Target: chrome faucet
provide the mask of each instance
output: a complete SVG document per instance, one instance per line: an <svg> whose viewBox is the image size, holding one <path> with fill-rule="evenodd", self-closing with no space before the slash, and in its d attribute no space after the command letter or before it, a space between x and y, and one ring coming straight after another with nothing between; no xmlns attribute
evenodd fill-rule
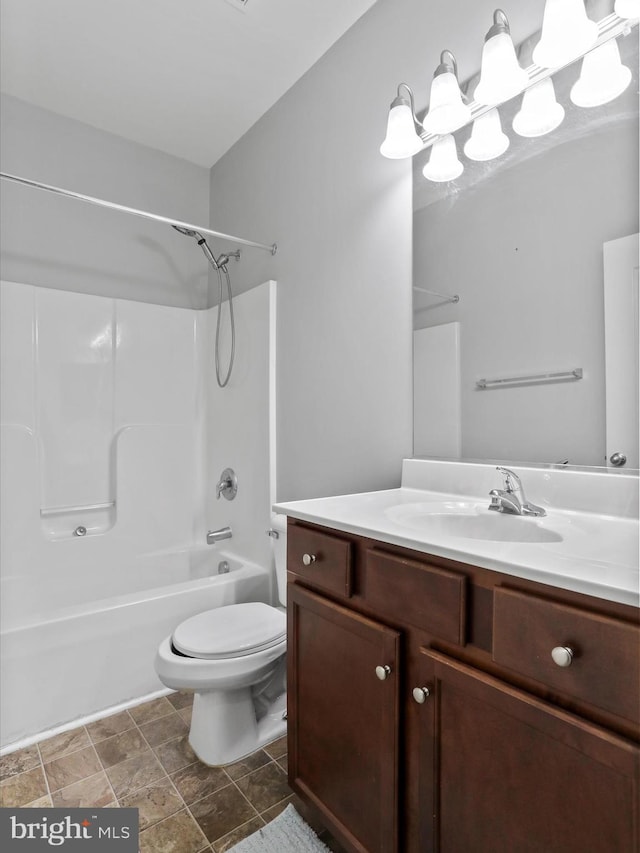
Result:
<svg viewBox="0 0 640 853"><path fill-rule="evenodd" d="M496 469L504 475L504 489L492 489L489 494L492 499L488 509L503 513L541 517L546 516L546 511L541 507L527 501L522 483L517 474L508 468L497 465Z"/></svg>

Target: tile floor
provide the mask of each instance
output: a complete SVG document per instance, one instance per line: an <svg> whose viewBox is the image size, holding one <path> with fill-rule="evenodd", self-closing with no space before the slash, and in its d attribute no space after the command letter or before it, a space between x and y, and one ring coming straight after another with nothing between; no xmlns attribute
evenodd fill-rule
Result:
<svg viewBox="0 0 640 853"><path fill-rule="evenodd" d="M6 807L138 807L140 826L140 853L221 853L277 816L291 801L312 825L313 819L287 785L286 737L277 741L234 764L210 768L199 761L187 743L193 695L174 693L56 736L0 758L0 805ZM324 832L321 838L334 850L340 849Z"/></svg>

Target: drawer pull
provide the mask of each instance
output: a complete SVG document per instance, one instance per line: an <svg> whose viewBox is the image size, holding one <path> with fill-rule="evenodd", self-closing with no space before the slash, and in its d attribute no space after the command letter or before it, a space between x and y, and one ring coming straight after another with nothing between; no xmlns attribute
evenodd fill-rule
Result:
<svg viewBox="0 0 640 853"><path fill-rule="evenodd" d="M305 553L304 555L303 553L302 561L305 566L309 566L315 562L316 560L316 555L312 554Z"/></svg>
<svg viewBox="0 0 640 853"><path fill-rule="evenodd" d="M424 704L426 700L430 695L430 691L428 687L415 687L412 692L413 697L417 704Z"/></svg>
<svg viewBox="0 0 640 853"><path fill-rule="evenodd" d="M382 666L378 665L380 666L376 666L375 672L378 679L382 680L386 680L391 673L391 667L387 665Z"/></svg>
<svg viewBox="0 0 640 853"><path fill-rule="evenodd" d="M551 652L552 660L560 667L568 667L571 665L574 655L574 651L569 647L562 646L564 647L554 647Z"/></svg>

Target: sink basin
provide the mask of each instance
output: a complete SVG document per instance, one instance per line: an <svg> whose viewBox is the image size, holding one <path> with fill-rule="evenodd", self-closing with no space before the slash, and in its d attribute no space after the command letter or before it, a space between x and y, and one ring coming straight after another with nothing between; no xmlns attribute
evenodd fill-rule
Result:
<svg viewBox="0 0 640 853"><path fill-rule="evenodd" d="M439 514L426 521L427 528L440 533L465 538L511 542L561 542L563 537L557 532L530 518L499 513L486 515Z"/></svg>
<svg viewBox="0 0 640 853"><path fill-rule="evenodd" d="M490 511L484 505L462 502L452 502L413 504L405 504L390 508L387 512L389 518L398 524L420 531L426 536L447 537L506 542L537 543L559 542L563 540L562 535L546 525L549 523L530 517L525 517Z"/></svg>

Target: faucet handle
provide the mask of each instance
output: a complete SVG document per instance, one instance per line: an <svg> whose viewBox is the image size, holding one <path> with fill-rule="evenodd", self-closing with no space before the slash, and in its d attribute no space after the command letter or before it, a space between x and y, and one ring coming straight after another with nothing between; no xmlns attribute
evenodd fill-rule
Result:
<svg viewBox="0 0 640 853"><path fill-rule="evenodd" d="M222 473L216 487L216 496L218 500L222 494L227 500L233 500L237 493L238 485L236 475L232 468L225 468Z"/></svg>
<svg viewBox="0 0 640 853"><path fill-rule="evenodd" d="M512 470L502 466L496 466L496 470L502 473L504 477L505 489L507 492L512 493L518 491L522 492L522 484L518 475Z"/></svg>

